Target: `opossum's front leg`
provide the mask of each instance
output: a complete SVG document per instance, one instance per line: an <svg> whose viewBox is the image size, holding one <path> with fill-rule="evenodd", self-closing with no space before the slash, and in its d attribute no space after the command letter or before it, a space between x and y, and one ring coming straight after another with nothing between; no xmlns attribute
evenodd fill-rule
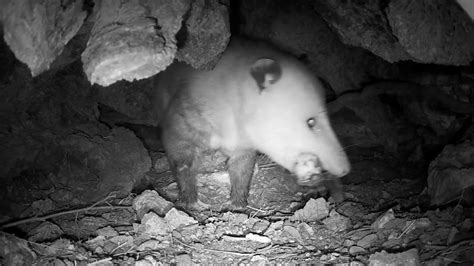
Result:
<svg viewBox="0 0 474 266"><path fill-rule="evenodd" d="M256 161L256 151L245 151L230 156L227 164L231 185L230 202L230 206L227 206L234 209L245 208L247 205L247 200L248 196L255 163Z"/></svg>
<svg viewBox="0 0 474 266"><path fill-rule="evenodd" d="M211 207L198 200L197 182L196 178L197 172L195 160L196 156L196 147L192 144L186 141L180 139L174 134L170 134L170 132L166 132L163 136L164 143L170 167L177 181L179 192L179 198L177 204L187 209L200 210L208 209Z"/></svg>

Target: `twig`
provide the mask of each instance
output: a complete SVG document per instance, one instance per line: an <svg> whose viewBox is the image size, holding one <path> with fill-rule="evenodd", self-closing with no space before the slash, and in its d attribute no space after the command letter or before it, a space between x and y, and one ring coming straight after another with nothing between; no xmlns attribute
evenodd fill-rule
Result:
<svg viewBox="0 0 474 266"><path fill-rule="evenodd" d="M2 225L1 226L0 228L6 228L15 226L26 223L44 221L48 219L64 215L87 211L94 210L120 209L130 209L133 207L129 206L100 206L96 207L87 207L83 208L64 211L44 216L28 218L13 222Z"/></svg>
<svg viewBox="0 0 474 266"><path fill-rule="evenodd" d="M186 247L196 250L201 250L215 252L224 253L233 255L244 256L252 256L256 254L255 252L238 252L222 250L213 249L205 248L197 248L193 246L187 244L181 241L176 238L173 238L173 240Z"/></svg>
<svg viewBox="0 0 474 266"><path fill-rule="evenodd" d="M107 257L109 258L106 258L90 263L87 264L87 266L102 265L102 263L109 262L113 259L111 257Z"/></svg>
<svg viewBox="0 0 474 266"><path fill-rule="evenodd" d="M414 221L410 221L412 222L408 224L403 231L403 232L396 238L399 239L409 231L413 226L415 222L415 220L412 220Z"/></svg>

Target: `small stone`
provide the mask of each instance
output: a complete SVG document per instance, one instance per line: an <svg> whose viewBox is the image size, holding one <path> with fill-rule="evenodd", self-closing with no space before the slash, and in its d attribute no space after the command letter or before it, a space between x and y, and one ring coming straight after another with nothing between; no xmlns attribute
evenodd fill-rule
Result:
<svg viewBox="0 0 474 266"><path fill-rule="evenodd" d="M314 236L315 233L313 228L306 223L303 222L303 223L298 224L297 228L303 238L308 239Z"/></svg>
<svg viewBox="0 0 474 266"><path fill-rule="evenodd" d="M259 220L253 224L251 231L252 232L259 234L261 234L269 227L270 223L269 221L265 220Z"/></svg>
<svg viewBox="0 0 474 266"><path fill-rule="evenodd" d="M344 242L344 246L347 247L349 247L355 245L355 241L348 239L347 238Z"/></svg>
<svg viewBox="0 0 474 266"><path fill-rule="evenodd" d="M356 246L353 246L349 248L349 252L351 255L364 254L367 252L364 248Z"/></svg>
<svg viewBox="0 0 474 266"><path fill-rule="evenodd" d="M464 220L461 226L460 231L465 232L469 232L471 230L472 226L472 222L470 218L468 218Z"/></svg>
<svg viewBox="0 0 474 266"><path fill-rule="evenodd" d="M431 226L432 224L431 220L427 218L420 218L413 221L414 224L412 225L416 228L427 228Z"/></svg>
<svg viewBox="0 0 474 266"><path fill-rule="evenodd" d="M284 226L283 229L283 231L289 235L294 239L300 243L304 242L299 232L295 227L291 226Z"/></svg>
<svg viewBox="0 0 474 266"><path fill-rule="evenodd" d="M369 264L374 266L389 265L406 265L411 266L420 265L420 262L417 249L413 248L404 252L398 253L387 253L386 251L378 252L374 254L369 257Z"/></svg>
<svg viewBox="0 0 474 266"><path fill-rule="evenodd" d="M255 263L259 264L258 265L262 264L260 265L265 265L269 263L269 262L268 258L265 257L261 255L254 255L250 260L250 262Z"/></svg>
<svg viewBox="0 0 474 266"><path fill-rule="evenodd" d="M357 243L357 245L363 248L367 248L371 247L378 238L376 234L370 234L360 239Z"/></svg>
<svg viewBox="0 0 474 266"><path fill-rule="evenodd" d="M137 248L138 252L139 251L156 250L163 249L169 246L169 243L165 243L161 241L153 240L148 240L139 245Z"/></svg>
<svg viewBox="0 0 474 266"><path fill-rule="evenodd" d="M395 217L393 209L390 209L381 216L372 224L372 228L377 229L382 229L385 225L385 224L394 219L395 219Z"/></svg>
<svg viewBox="0 0 474 266"><path fill-rule="evenodd" d="M172 229L168 224L165 219L161 218L157 214L153 212L149 212L144 215L141 221L141 225L138 228L138 232L145 235L152 236L160 236L167 235L170 231L171 233Z"/></svg>
<svg viewBox="0 0 474 266"><path fill-rule="evenodd" d="M303 221L308 222L317 221L322 219L328 216L329 212L329 205L324 198L320 198L316 199L310 199L306 204L303 209L297 210L291 218L291 220L296 221Z"/></svg>
<svg viewBox="0 0 474 266"><path fill-rule="evenodd" d="M277 231L278 231L282 230L284 222L282 221L277 221L279 222L271 223L270 225L266 231L265 231L264 235L269 236L273 235Z"/></svg>
<svg viewBox="0 0 474 266"><path fill-rule="evenodd" d="M252 241L263 243L271 243L271 239L268 237L255 234L251 233L250 233L246 235L245 238Z"/></svg>
<svg viewBox="0 0 474 266"><path fill-rule="evenodd" d="M177 208L173 208L167 212L164 219L169 225L173 230L182 226L192 225L193 224L197 224L198 222L193 218L184 212L176 209Z"/></svg>
<svg viewBox="0 0 474 266"><path fill-rule="evenodd" d="M456 237L459 232L459 231L456 227L452 227L449 233L448 237L446 241L447 245L450 245L454 243L456 239Z"/></svg>
<svg viewBox="0 0 474 266"><path fill-rule="evenodd" d="M190 265L192 264L192 260L190 255L188 254L182 254L177 256L176 255L175 260L177 265Z"/></svg>
<svg viewBox="0 0 474 266"><path fill-rule="evenodd" d="M100 236L109 237L113 237L118 235L118 233L115 229L110 226L105 226L107 227L100 228L96 230L97 235Z"/></svg>
<svg viewBox="0 0 474 266"><path fill-rule="evenodd" d="M133 200L133 207L137 213L139 219L141 219L144 215L150 211L154 211L157 215L164 216L173 206L173 204L162 197L154 190L146 190L143 192Z"/></svg>
<svg viewBox="0 0 474 266"><path fill-rule="evenodd" d="M144 259L136 261L134 265L137 266L152 266L161 265L150 255L148 255L144 257Z"/></svg>
<svg viewBox="0 0 474 266"><path fill-rule="evenodd" d="M43 222L28 232L28 240L34 242L43 242L43 241L55 239L59 237L63 234L63 230L57 225L53 223L49 222Z"/></svg>
<svg viewBox="0 0 474 266"><path fill-rule="evenodd" d="M323 220L323 222L328 229L335 232L338 232L347 230L351 225L351 221L349 218L339 214L336 210L332 210L330 213L330 217L327 218Z"/></svg>

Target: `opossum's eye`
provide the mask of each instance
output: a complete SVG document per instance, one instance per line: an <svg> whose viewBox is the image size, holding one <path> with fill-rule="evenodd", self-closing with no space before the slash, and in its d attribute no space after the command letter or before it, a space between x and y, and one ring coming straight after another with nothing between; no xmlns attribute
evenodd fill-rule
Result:
<svg viewBox="0 0 474 266"><path fill-rule="evenodd" d="M316 119L314 117L310 117L312 118L309 118L306 122L309 128L312 129L313 129L316 124Z"/></svg>

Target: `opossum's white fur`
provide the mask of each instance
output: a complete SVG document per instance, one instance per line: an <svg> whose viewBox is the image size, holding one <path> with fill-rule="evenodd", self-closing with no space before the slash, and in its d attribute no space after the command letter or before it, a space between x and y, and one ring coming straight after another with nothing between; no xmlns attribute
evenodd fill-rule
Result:
<svg viewBox="0 0 474 266"><path fill-rule="evenodd" d="M330 125L325 104L324 88L300 62L271 47L264 44L234 38L213 71L198 71L182 65L173 65L168 71L174 74L158 81L157 108L162 117L164 127L185 128L184 124L200 131L199 140L195 139L197 134L189 135L190 140L213 149L221 149L230 156L244 150L257 150L266 154L282 166L293 172L299 155L304 154L314 154L318 157L323 168L337 176L343 176L349 172L350 164ZM250 71L254 63L261 58L274 59L281 67L281 76L279 80L260 91L255 79L251 76ZM313 117L317 120L313 129L308 127L307 120Z"/></svg>

